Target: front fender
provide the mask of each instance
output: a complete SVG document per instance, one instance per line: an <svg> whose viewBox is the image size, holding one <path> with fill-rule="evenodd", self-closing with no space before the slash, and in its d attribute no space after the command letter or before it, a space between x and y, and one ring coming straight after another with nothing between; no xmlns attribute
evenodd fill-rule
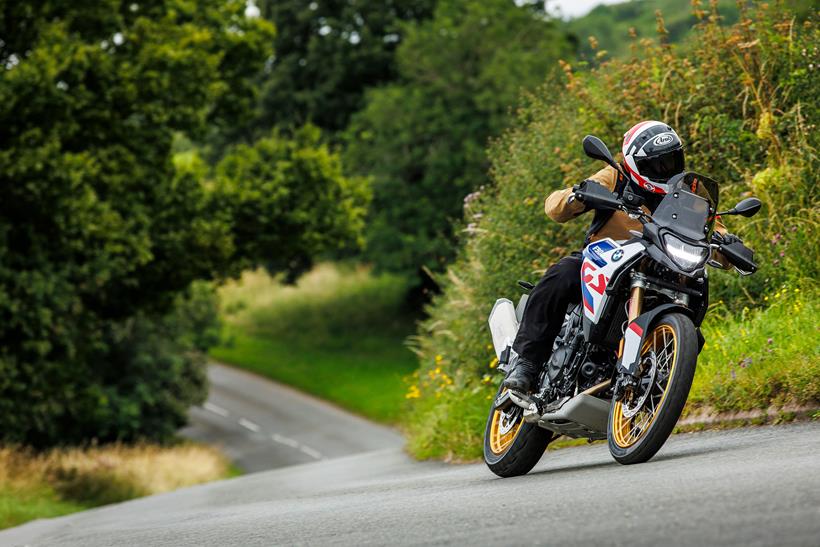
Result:
<svg viewBox="0 0 820 547"><path fill-rule="evenodd" d="M640 356L640 352L645 340L657 318L664 314L672 312L679 312L691 318L692 312L686 307L675 304L663 304L641 315L627 325L624 334L624 340L623 351L616 365L618 372L633 375L637 368Z"/></svg>

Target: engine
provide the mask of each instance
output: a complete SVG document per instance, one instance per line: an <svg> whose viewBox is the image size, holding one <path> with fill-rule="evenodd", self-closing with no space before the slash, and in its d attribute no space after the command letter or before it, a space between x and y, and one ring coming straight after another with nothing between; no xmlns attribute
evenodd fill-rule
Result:
<svg viewBox="0 0 820 547"><path fill-rule="evenodd" d="M546 364L541 388L537 397L540 403L545 405L565 397L573 396L577 390L582 391L607 379L611 372L610 362L612 358L599 349L589 348L584 342L582 331L582 323L581 306L575 306L566 315L561 330L554 343L552 354Z"/></svg>

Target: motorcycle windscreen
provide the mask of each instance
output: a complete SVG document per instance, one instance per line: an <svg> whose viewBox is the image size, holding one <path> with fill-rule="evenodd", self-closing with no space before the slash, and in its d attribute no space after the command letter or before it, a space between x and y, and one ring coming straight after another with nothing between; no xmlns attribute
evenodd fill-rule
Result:
<svg viewBox="0 0 820 547"><path fill-rule="evenodd" d="M652 216L655 223L672 231L692 241L701 241L706 239L713 229L717 204L717 182L695 173L687 173L670 185L670 190L658 206ZM692 192L693 188L697 193Z"/></svg>

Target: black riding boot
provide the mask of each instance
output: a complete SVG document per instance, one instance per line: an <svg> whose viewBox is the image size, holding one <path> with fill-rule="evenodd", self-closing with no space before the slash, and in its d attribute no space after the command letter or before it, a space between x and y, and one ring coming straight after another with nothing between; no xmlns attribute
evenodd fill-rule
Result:
<svg viewBox="0 0 820 547"><path fill-rule="evenodd" d="M535 387L538 377L540 367L534 363L516 354L510 365L510 372L504 381L502 385L508 389L522 393L528 393Z"/></svg>

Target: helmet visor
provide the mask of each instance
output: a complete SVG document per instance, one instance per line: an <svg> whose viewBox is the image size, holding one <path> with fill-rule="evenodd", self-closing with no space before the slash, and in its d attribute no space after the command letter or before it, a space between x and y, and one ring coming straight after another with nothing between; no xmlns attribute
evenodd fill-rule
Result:
<svg viewBox="0 0 820 547"><path fill-rule="evenodd" d="M682 149L678 149L667 153L652 157L636 159L636 163L639 173L643 176L652 180L665 182L674 175L681 173L684 169L684 154Z"/></svg>

